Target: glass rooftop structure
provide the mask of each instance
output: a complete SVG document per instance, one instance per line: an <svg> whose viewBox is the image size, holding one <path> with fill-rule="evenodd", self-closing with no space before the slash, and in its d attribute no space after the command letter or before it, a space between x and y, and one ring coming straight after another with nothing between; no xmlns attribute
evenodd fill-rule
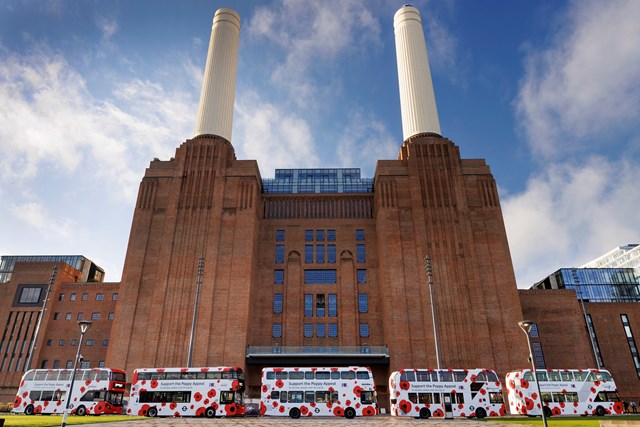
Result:
<svg viewBox="0 0 640 427"><path fill-rule="evenodd" d="M531 289L572 289L576 291L577 298L587 302L640 302L640 288L632 268L563 268L532 286Z"/></svg>
<svg viewBox="0 0 640 427"><path fill-rule="evenodd" d="M74 268L82 272L88 267L86 272L87 277L82 280L102 282L104 275L104 270L83 256L79 255L30 255L28 256L2 256L0 259L0 284L8 282L10 280L16 263L21 262L64 262ZM90 263L88 266L86 263Z"/></svg>
<svg viewBox="0 0 640 427"><path fill-rule="evenodd" d="M361 173L359 168L338 168L334 169L276 169L275 174L275 178L262 179L262 190L264 194L333 194L356 193L373 193L373 178L362 178Z"/></svg>

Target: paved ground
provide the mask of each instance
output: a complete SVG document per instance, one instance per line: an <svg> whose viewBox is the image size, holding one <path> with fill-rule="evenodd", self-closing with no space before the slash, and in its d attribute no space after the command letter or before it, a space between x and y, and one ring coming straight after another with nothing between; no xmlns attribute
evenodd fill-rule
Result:
<svg viewBox="0 0 640 427"><path fill-rule="evenodd" d="M350 420L342 418L326 417L293 419L286 417L259 417L225 418L208 419L204 418L151 418L143 420L98 424L93 424L94 427L156 427L179 426L234 426L238 427L297 426L309 427L318 426L328 427L337 426L402 426L455 427L518 427L518 424L503 424L495 422L488 423L481 421L462 419L451 420L437 419L422 420L410 418L401 418L393 417L388 416L364 417L359 417Z"/></svg>

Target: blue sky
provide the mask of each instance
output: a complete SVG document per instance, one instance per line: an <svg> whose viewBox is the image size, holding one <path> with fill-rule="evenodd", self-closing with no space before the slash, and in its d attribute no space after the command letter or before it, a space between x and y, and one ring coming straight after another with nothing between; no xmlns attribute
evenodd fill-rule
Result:
<svg viewBox="0 0 640 427"><path fill-rule="evenodd" d="M238 10L242 22L232 141L239 159L257 159L263 177L273 177L275 167L361 167L364 176L373 177L376 159L396 159L402 137L392 16L405 2L376 0L271 1L85 0L4 0L0 8L0 254L83 254L103 267L108 281L120 280L138 186L151 159L173 157L176 147L192 136L213 13L222 6ZM619 245L640 241L640 168L640 1L422 0L413 3L422 13L442 133L459 146L463 158L486 158L497 181L519 288L524 288L561 267L578 266Z"/></svg>

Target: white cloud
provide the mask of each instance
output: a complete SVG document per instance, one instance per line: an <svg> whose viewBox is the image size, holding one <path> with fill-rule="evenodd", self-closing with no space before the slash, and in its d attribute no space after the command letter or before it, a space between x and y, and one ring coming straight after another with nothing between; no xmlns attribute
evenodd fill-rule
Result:
<svg viewBox="0 0 640 427"><path fill-rule="evenodd" d="M586 151L604 143L614 144L605 138L610 131L635 123L640 113L640 50L636 47L640 36L640 2L632 0L598 1L575 1L567 14L564 30L556 36L554 46L542 51L529 51L525 61L525 75L522 81L516 108L527 138L534 152L548 158L576 151Z"/></svg>
<svg viewBox="0 0 640 427"><path fill-rule="evenodd" d="M70 219L65 219L63 222L57 223L52 219L41 203L35 202L29 202L20 205L16 204L11 204L11 210L14 216L27 226L35 228L41 235L44 238L67 239L73 237L73 227Z"/></svg>
<svg viewBox="0 0 640 427"><path fill-rule="evenodd" d="M640 210L640 194L637 190L637 184L640 180L640 170L629 160L611 161L594 155L582 164L570 165L557 163L547 165L546 171L531 178L524 193L503 197L502 202L506 226L509 237L512 256L519 287L527 287L560 268L580 265L619 245L640 240L640 226L637 221Z"/></svg>

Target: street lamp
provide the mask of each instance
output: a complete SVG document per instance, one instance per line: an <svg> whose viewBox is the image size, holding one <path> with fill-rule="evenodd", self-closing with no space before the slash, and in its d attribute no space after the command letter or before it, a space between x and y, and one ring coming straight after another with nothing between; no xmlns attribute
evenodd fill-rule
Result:
<svg viewBox="0 0 640 427"><path fill-rule="evenodd" d="M598 369L602 369L602 367L598 353L597 347L594 338L595 334L592 328L591 322L589 321L589 317L585 307L584 300L584 296L579 278L578 277L576 268L572 268L572 275L576 289L576 292L581 305L581 308L583 315L585 323L594 355L595 361Z"/></svg>
<svg viewBox="0 0 640 427"><path fill-rule="evenodd" d="M527 338L528 347L529 351L529 358L531 363L533 376L536 386L538 394L538 398L541 410L543 425L547 427L547 423L539 382L537 376L536 368L535 364L535 360L533 356L532 347L530 337L530 332L535 322L529 320L526 320L518 322L519 327L523 330Z"/></svg>
<svg viewBox="0 0 640 427"><path fill-rule="evenodd" d="M432 278L431 260L429 256L425 256L425 262L426 274L428 279L428 283L430 299L431 307L432 320L434 332L434 338L436 354L437 368L440 369L440 355L438 341L436 319L435 308L432 290L433 283Z"/></svg>
<svg viewBox="0 0 640 427"><path fill-rule="evenodd" d="M81 333L77 351L75 359L73 368L71 381L68 392L66 397L66 401L61 427L66 427L66 421L74 383L76 374L77 364L80 357L80 354L83 341L83 337L92 324L92 322L83 320L78 322L80 329Z"/></svg>

